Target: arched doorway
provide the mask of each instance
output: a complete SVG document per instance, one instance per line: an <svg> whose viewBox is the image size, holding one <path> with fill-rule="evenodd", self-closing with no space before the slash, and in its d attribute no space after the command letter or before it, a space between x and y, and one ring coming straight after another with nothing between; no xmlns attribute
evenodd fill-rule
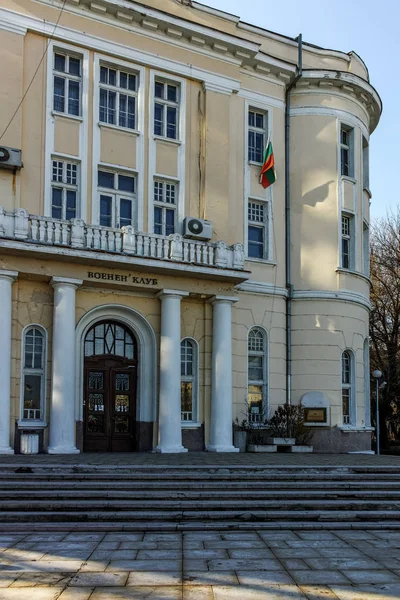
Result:
<svg viewBox="0 0 400 600"><path fill-rule="evenodd" d="M88 452L98 451L105 452L129 452L137 449L136 430L136 396L138 359L136 339L128 328L120 322L107 320L95 323L87 332L84 342L84 397L83 424L84 430L83 451Z"/></svg>

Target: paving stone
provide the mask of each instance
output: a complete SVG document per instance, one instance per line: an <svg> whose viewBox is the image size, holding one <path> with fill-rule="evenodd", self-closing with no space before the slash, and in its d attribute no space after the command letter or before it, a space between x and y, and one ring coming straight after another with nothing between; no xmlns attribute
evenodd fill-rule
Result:
<svg viewBox="0 0 400 600"><path fill-rule="evenodd" d="M61 596L59 596L58 600L89 600L94 588L74 587L68 587L62 592Z"/></svg>
<svg viewBox="0 0 400 600"><path fill-rule="evenodd" d="M268 586L280 584L294 584L292 577L285 571L281 570L279 571L237 571L238 578L241 585L246 585L254 587L257 586Z"/></svg>
<svg viewBox="0 0 400 600"><path fill-rule="evenodd" d="M326 547L347 548L348 544L342 540L314 540L294 541L288 540L287 545L292 548L324 548Z"/></svg>
<svg viewBox="0 0 400 600"><path fill-rule="evenodd" d="M265 544L262 540L256 541L245 540L241 541L236 541L222 540L220 541L205 541L204 545L206 549L220 548L227 549L231 549L246 548L250 549L259 548L266 548Z"/></svg>
<svg viewBox="0 0 400 600"><path fill-rule="evenodd" d="M154 559L152 560L161 559L180 559L182 556L182 550L170 549L172 550L139 550L137 556L138 559Z"/></svg>
<svg viewBox="0 0 400 600"><path fill-rule="evenodd" d="M320 550L309 548L300 548L296 549L290 548L274 548L273 553L279 558L316 558L321 557Z"/></svg>
<svg viewBox="0 0 400 600"><path fill-rule="evenodd" d="M239 559L244 558L268 558L275 559L274 553L270 550L266 548L258 548L254 549L242 549L230 550L228 551L231 558Z"/></svg>
<svg viewBox="0 0 400 600"><path fill-rule="evenodd" d="M20 562L16 563L11 566L7 566L7 570L11 570L27 572L38 572L38 571L46 573L47 572L64 572L67 570L70 572L74 572L79 570L84 563L81 561L71 561L73 560L69 561L66 567L66 561L32 561Z"/></svg>
<svg viewBox="0 0 400 600"><path fill-rule="evenodd" d="M71 533L66 536L64 541L69 542L88 542L92 541L95 542L99 542L105 537L106 533Z"/></svg>
<svg viewBox="0 0 400 600"><path fill-rule="evenodd" d="M322 584L327 585L337 583L349 584L349 581L344 574L337 570L326 570L322 571L304 570L293 570L289 572L293 578L299 585L304 584Z"/></svg>
<svg viewBox="0 0 400 600"><path fill-rule="evenodd" d="M334 532L336 536L343 539L347 541L353 542L355 540L367 540L376 539L376 536L372 532L368 531L361 531L349 530L351 531L343 530L344 531L339 530Z"/></svg>
<svg viewBox="0 0 400 600"><path fill-rule="evenodd" d="M322 557L331 558L365 558L365 555L360 551L351 547L347 548L331 548L319 548L318 551Z"/></svg>
<svg viewBox="0 0 400 600"><path fill-rule="evenodd" d="M185 532L183 535L183 541L189 541L218 540L222 539L220 532L208 531L210 532L204 531L200 531L198 532Z"/></svg>
<svg viewBox="0 0 400 600"><path fill-rule="evenodd" d="M305 540L309 541L328 540L337 540L337 536L336 535L332 533L327 531L323 531L319 532L297 531L296 533L299 538Z"/></svg>
<svg viewBox="0 0 400 600"><path fill-rule="evenodd" d="M267 541L275 541L298 540L300 539L296 532L289 530L285 531L257 531L258 535Z"/></svg>
<svg viewBox="0 0 400 600"><path fill-rule="evenodd" d="M188 550L184 550L183 554L185 559L207 559L220 558L224 558L229 559L228 551L223 549L207 549L209 550L203 549L199 550L195 549ZM238 552L254 552L251 550L242 550ZM232 554L233 550L229 553Z"/></svg>
<svg viewBox="0 0 400 600"><path fill-rule="evenodd" d="M281 585L279 586L269 586L268 589L256 589L252 586L240 586L240 588L224 587L213 587L214 600L296 600L305 599L305 597L296 586L286 585Z"/></svg>
<svg viewBox="0 0 400 600"><path fill-rule="evenodd" d="M144 537L144 541L168 542L172 542L176 541L181 542L182 538L182 537L181 533L145 533Z"/></svg>
<svg viewBox="0 0 400 600"><path fill-rule="evenodd" d="M183 562L183 569L186 571L192 571L196 570L201 571L205 571L209 570L208 564L208 560L202 559L196 558L198 559L185 559Z"/></svg>
<svg viewBox="0 0 400 600"><path fill-rule="evenodd" d="M62 573L40 573L24 573L9 587L18 587L51 586L53 585L66 586L75 574L66 572Z"/></svg>
<svg viewBox="0 0 400 600"><path fill-rule="evenodd" d="M259 541L260 539L259 535L255 532L244 532L242 533L238 532L240 533L222 533L221 536L222 540L240 541L251 540Z"/></svg>
<svg viewBox="0 0 400 600"><path fill-rule="evenodd" d="M81 566L80 572L104 572L109 564L109 560L102 561L104 560L90 560L86 562L85 562L82 567Z"/></svg>
<svg viewBox="0 0 400 600"><path fill-rule="evenodd" d="M119 560L110 562L106 570L107 571L150 571L152 570L157 571L177 571L181 569L181 560Z"/></svg>
<svg viewBox="0 0 400 600"><path fill-rule="evenodd" d="M119 545L118 550L138 550L142 549L149 550L157 550L158 546L157 542L132 541L130 542L121 542Z"/></svg>
<svg viewBox="0 0 400 600"><path fill-rule="evenodd" d="M109 550L116 550L120 547L120 542L116 541L105 542L101 541L96 548L96 551Z"/></svg>
<svg viewBox="0 0 400 600"><path fill-rule="evenodd" d="M35 542L35 543L43 541L48 542L57 542L62 540L66 537L66 533L64 531L63 533L57 534L31 534L25 537L25 541L30 542Z"/></svg>
<svg viewBox="0 0 400 600"><path fill-rule="evenodd" d="M214 600L213 588L210 586L185 586L183 589L183 596L182 600Z"/></svg>
<svg viewBox="0 0 400 600"><path fill-rule="evenodd" d="M97 560L102 561L106 561L110 562L111 560L115 561L116 560L133 560L137 557L138 551L136 550L104 550L100 551L96 550L90 555L90 561L95 561Z"/></svg>
<svg viewBox="0 0 400 600"><path fill-rule="evenodd" d="M281 568L279 561L272 559L260 559L256 560L252 559L212 559L208 561L209 570L213 571L248 570L252 571L261 570L280 570Z"/></svg>
<svg viewBox="0 0 400 600"><path fill-rule="evenodd" d="M144 534L142 533L107 533L102 541L107 542L115 541L122 542L139 541L143 540Z"/></svg>
<svg viewBox="0 0 400 600"><path fill-rule="evenodd" d="M142 571L138 572L130 572L126 585L129 586L155 586L178 585L182 584L182 576L180 571L173 572Z"/></svg>
<svg viewBox="0 0 400 600"><path fill-rule="evenodd" d="M328 586L310 585L301 585L300 589L305 596L306 596L307 600L338 600L337 597Z"/></svg>
<svg viewBox="0 0 400 600"><path fill-rule="evenodd" d="M168 587L134 587L112 588L112 600L182 600L182 590L181 586L170 586ZM110 600L110 588L96 588L89 600Z"/></svg>
<svg viewBox="0 0 400 600"><path fill-rule="evenodd" d="M203 572L199 571L188 571L184 572L183 581L184 585L191 585L189 586L198 585L206 586L225 585L238 585L238 578L234 572L222 572L212 571L214 572L207 571Z"/></svg>
<svg viewBox="0 0 400 600"><path fill-rule="evenodd" d="M309 571L309 567L303 560L299 559L291 558L289 559L281 559L280 562L284 567L284 568L290 572L292 570L299 570L308 569Z"/></svg>
<svg viewBox="0 0 400 600"><path fill-rule="evenodd" d="M6 588L10 586L20 577L20 574L10 575L3 575L3 573L0 573L0 588Z"/></svg>
<svg viewBox="0 0 400 600"><path fill-rule="evenodd" d="M45 554L39 558L31 558L31 560L50 561L59 561L57 560L72 561L70 560L77 561L75 560L85 561L89 559L93 552L92 550L86 550L82 551L78 550L71 551L70 549L65 551L51 552Z"/></svg>
<svg viewBox="0 0 400 600"><path fill-rule="evenodd" d="M1 593L0 598L2 600L56 600L59 596L63 588L57 587L34 587L36 588L31 588L28 593L26 588L11 588L1 589Z"/></svg>
<svg viewBox="0 0 400 600"><path fill-rule="evenodd" d="M398 586L399 594L400 596L400 577L393 573L387 570L346 570L345 572L346 576L352 583L357 584L364 584L387 583L393 583L398 582Z"/></svg>
<svg viewBox="0 0 400 600"><path fill-rule="evenodd" d="M103 573L80 573L75 576L71 581L71 586L101 587L108 586L124 586L128 578L128 573L118 572L105 572Z"/></svg>
<svg viewBox="0 0 400 600"><path fill-rule="evenodd" d="M399 599L399 584L385 584L383 585L373 585L347 586L337 586L335 585L329 586L339 600L387 600L391 599L395 600Z"/></svg>
<svg viewBox="0 0 400 600"><path fill-rule="evenodd" d="M305 559L307 564L313 569L320 570L329 569L333 570L363 569L379 569L379 564L373 560L365 558L361 559L333 558L312 558L308 559Z"/></svg>

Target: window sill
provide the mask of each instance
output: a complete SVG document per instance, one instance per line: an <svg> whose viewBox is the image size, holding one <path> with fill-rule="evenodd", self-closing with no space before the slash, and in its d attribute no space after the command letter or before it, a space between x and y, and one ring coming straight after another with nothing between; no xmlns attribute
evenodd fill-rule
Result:
<svg viewBox="0 0 400 600"><path fill-rule="evenodd" d="M47 422L42 420L38 420L32 419L27 420L19 419L17 423L19 429L38 429L47 427Z"/></svg>
<svg viewBox="0 0 400 600"><path fill-rule="evenodd" d="M370 432L375 431L375 427L367 427L348 425L341 425L343 426L338 426L338 429L342 431L344 433L365 432Z"/></svg>
<svg viewBox="0 0 400 600"><path fill-rule="evenodd" d="M252 161L248 160L248 164L252 166L262 167L263 163L262 162Z"/></svg>
<svg viewBox="0 0 400 600"><path fill-rule="evenodd" d="M270 265L275 267L278 264L274 261L272 261L268 259L262 259L250 257L246 257L245 260L247 262L252 262Z"/></svg>
<svg viewBox="0 0 400 600"><path fill-rule="evenodd" d="M124 133L129 133L135 136L139 136L140 135L140 131L136 129L132 129L112 124L100 122L97 123L100 128L111 129L123 132Z"/></svg>
<svg viewBox="0 0 400 600"><path fill-rule="evenodd" d="M189 429L200 428L202 425L203 424L199 422L189 421L182 421L181 424L181 428L184 429Z"/></svg>
<svg viewBox="0 0 400 600"><path fill-rule="evenodd" d="M350 269L346 269L342 267L338 267L336 270L337 273L346 274L348 274L362 279L366 281L370 284L372 284L372 282L369 276L368 276L363 273Z"/></svg>
<svg viewBox="0 0 400 600"><path fill-rule="evenodd" d="M156 141L161 141L175 145L179 146L182 145L182 141L180 140L170 138L162 136L154 135L153 134L153 139Z"/></svg>
<svg viewBox="0 0 400 600"><path fill-rule="evenodd" d="M83 117L81 116L71 115L67 113L64 113L56 111L53 110L51 113L53 117L62 117L68 119L74 120L79 122L83 122Z"/></svg>
<svg viewBox="0 0 400 600"><path fill-rule="evenodd" d="M365 191L368 196L370 200L372 198L372 194L369 188L368 188L364 186L363 189L364 193Z"/></svg>
<svg viewBox="0 0 400 600"><path fill-rule="evenodd" d="M357 181L354 177L350 176L342 175L341 176L342 181L346 181L350 183L356 184L357 182Z"/></svg>

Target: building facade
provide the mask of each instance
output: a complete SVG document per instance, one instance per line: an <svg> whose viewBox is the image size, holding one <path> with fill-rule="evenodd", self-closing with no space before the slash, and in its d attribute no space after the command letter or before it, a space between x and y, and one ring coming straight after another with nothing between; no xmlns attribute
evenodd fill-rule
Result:
<svg viewBox="0 0 400 600"><path fill-rule="evenodd" d="M20 452L23 435L38 432L40 452L71 453L82 451L138 451L183 452L187 450L233 451L232 419L261 423L282 403L304 403L316 450L338 452L370 449L368 329L369 299L369 214L368 139L380 119L381 103L358 54L327 50L246 24L237 17L192 1L154 0L139 3L125 0L3 0L0 10L1 75L0 150L0 453ZM265 191L258 181L267 139L272 139L278 180Z"/></svg>

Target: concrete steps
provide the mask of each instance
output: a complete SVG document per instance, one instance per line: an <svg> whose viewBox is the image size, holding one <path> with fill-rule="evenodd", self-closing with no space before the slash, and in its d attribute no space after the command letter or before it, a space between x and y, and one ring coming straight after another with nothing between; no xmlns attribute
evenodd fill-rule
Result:
<svg viewBox="0 0 400 600"><path fill-rule="evenodd" d="M134 528L142 530L163 529L190 529L203 528L231 529L236 527L252 529L257 522L259 528L278 528L303 525L312 528L339 525L343 528L356 527L360 524L374 524L375 529L383 526L400 527L400 471L391 467L296 467L253 468L240 466L162 467L131 467L87 465L40 464L14 465L0 465L0 532L21 526L39 528L46 524L53 528L71 526L78 528L89 525L104 530Z"/></svg>

